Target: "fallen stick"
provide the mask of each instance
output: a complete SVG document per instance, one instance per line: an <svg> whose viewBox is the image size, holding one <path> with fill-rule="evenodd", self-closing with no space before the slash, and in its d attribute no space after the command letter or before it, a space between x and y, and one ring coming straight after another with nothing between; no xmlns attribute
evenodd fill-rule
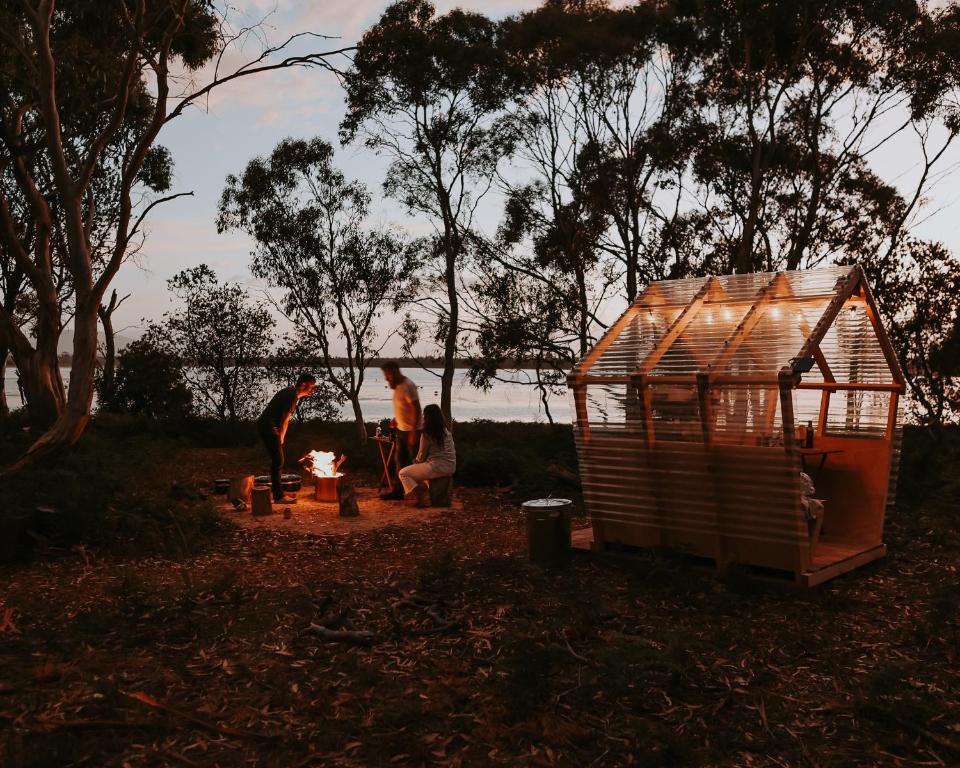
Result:
<svg viewBox="0 0 960 768"><path fill-rule="evenodd" d="M161 703L145 692L138 691L132 693L122 692L127 697L192 723L206 730L223 735L243 738L272 739L273 736L221 726L189 713Z"/></svg>
<svg viewBox="0 0 960 768"><path fill-rule="evenodd" d="M376 638L373 632L365 631L343 630L335 630L312 622L308 627L306 631L312 634L315 634L324 639L335 642L348 642L360 644L371 644Z"/></svg>
<svg viewBox="0 0 960 768"><path fill-rule="evenodd" d="M103 728L156 728L167 727L162 723L144 720L138 721L111 719L49 719L38 716L37 721L44 731L63 730L77 730Z"/></svg>

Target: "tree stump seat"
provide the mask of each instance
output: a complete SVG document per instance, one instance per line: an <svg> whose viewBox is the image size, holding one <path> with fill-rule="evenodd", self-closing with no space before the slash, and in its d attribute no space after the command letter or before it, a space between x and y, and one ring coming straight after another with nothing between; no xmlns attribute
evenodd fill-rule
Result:
<svg viewBox="0 0 960 768"><path fill-rule="evenodd" d="M452 476L445 476L424 481L428 487L431 507L450 507L452 502Z"/></svg>

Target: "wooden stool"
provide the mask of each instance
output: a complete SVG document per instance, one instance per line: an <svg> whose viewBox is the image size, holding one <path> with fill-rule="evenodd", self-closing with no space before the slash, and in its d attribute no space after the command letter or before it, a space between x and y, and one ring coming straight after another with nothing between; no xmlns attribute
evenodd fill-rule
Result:
<svg viewBox="0 0 960 768"><path fill-rule="evenodd" d="M428 484L430 499L430 506L437 507L450 507L452 502L452 476L447 476L424 481Z"/></svg>
<svg viewBox="0 0 960 768"><path fill-rule="evenodd" d="M254 486L252 492L252 514L255 516L266 516L272 514L272 488L269 486Z"/></svg>

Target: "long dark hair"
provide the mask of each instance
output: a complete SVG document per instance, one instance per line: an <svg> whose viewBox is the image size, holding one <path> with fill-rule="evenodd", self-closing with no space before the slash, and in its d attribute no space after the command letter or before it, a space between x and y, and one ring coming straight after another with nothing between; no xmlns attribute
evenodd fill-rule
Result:
<svg viewBox="0 0 960 768"><path fill-rule="evenodd" d="M442 412L439 406L435 404L428 404L423 411L423 430L438 446L442 446L444 442L444 433L447 427L446 421Z"/></svg>

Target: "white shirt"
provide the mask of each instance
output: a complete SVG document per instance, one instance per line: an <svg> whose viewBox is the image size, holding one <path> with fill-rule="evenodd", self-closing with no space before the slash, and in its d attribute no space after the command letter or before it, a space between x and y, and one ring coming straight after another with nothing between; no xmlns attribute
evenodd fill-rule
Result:
<svg viewBox="0 0 960 768"><path fill-rule="evenodd" d="M418 414L419 399L417 387L409 378L405 377L393 390L393 408L398 430L406 432L422 429L422 412Z"/></svg>

